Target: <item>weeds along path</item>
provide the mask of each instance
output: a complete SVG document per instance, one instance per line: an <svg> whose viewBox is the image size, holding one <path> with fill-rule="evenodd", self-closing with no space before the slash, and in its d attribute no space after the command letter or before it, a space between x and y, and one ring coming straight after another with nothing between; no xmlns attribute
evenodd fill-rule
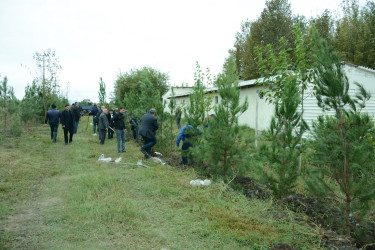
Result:
<svg viewBox="0 0 375 250"><path fill-rule="evenodd" d="M0 248L19 249L96 249L100 248L113 249L194 249L198 248L211 249L219 248L232 249L266 248L278 242L294 242L298 247L320 248L321 243L317 233L310 228L293 222L291 215L280 218L279 211L274 210L272 201L249 201L243 196L234 192L229 192L224 184L218 183L202 188L190 187L189 181L196 178L194 170L179 171L172 167L146 162L151 168L135 168L131 166L100 163L96 160L102 152L107 157L123 157L123 162L134 163L143 158L135 144L131 141L126 144L126 154L117 154L115 139L106 141L104 146L99 145L98 138L91 135L92 127L86 132L86 123L81 121L78 133L74 136L72 145L64 146L61 127L56 145L48 139L48 128L37 128L24 134L21 139L5 140L0 147Z"/></svg>

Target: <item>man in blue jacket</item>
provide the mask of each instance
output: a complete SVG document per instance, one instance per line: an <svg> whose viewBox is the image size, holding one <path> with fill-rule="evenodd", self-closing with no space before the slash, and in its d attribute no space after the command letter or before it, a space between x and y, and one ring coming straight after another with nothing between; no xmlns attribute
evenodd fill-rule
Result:
<svg viewBox="0 0 375 250"><path fill-rule="evenodd" d="M188 149L191 147L193 147L193 145L190 139L193 136L195 136L194 133L195 132L192 125L188 124L184 126L183 126L179 134L178 135L176 143L176 145L178 148L181 140L183 141L181 156L182 154L182 161L184 165L188 165L188 157L189 153ZM200 135L201 132L199 128L200 127L197 127L197 131Z"/></svg>
<svg viewBox="0 0 375 250"><path fill-rule="evenodd" d="M48 126L47 123L49 121L51 132L51 138L55 144L56 142L58 128L60 121L60 111L56 109L56 105L52 103L51 107L52 109L47 112L45 119L45 126Z"/></svg>
<svg viewBox="0 0 375 250"><path fill-rule="evenodd" d="M151 148L157 143L156 136L156 131L159 127L158 122L157 124L156 110L157 109L153 108L148 111L150 112L145 114L142 118L141 126L139 130L139 135L141 135L143 139L144 145L144 146L140 148L140 151L144 154L146 159L148 159L151 155Z"/></svg>
<svg viewBox="0 0 375 250"><path fill-rule="evenodd" d="M65 145L68 145L68 131L69 133L69 143L73 142L72 141L74 129L73 115L71 111L70 110L70 105L68 104L65 105L65 110L61 112L61 120L62 128L64 129L64 133Z"/></svg>

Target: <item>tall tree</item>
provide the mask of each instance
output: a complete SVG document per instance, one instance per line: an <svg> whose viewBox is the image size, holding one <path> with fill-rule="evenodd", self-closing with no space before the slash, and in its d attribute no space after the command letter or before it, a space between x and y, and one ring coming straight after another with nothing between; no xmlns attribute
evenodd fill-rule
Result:
<svg viewBox="0 0 375 250"><path fill-rule="evenodd" d="M314 71L314 82L316 86L316 95L318 104L322 109L335 112L333 117L321 116L314 126L312 146L314 155L313 162L316 168L309 186L316 193L328 196L339 204L344 204L342 208L345 215L345 230L348 236L351 232L350 221L351 214L361 218L369 209L371 200L375 198L375 188L372 173L375 160L373 139L375 134L374 124L370 116L360 112L371 95L358 83L359 93L354 98L349 95L349 81L342 67L338 54L330 50L325 40L319 38L318 33L313 36L316 45L314 53L316 60ZM328 178L335 181L339 189L332 188L328 182Z"/></svg>
<svg viewBox="0 0 375 250"><path fill-rule="evenodd" d="M198 62L196 62L196 67L194 75L194 85L192 88L192 92L189 97L189 104L184 109L185 118L187 119L187 123L193 127L188 126L186 132L190 135L188 140L193 146L197 145L200 140L200 136L201 130L197 128L203 123L205 116L206 105L211 105L207 101L208 96L206 94L206 89L205 87L207 80ZM190 147L187 157L189 160L189 162L196 162L195 159L200 158L199 154L193 155Z"/></svg>
<svg viewBox="0 0 375 250"><path fill-rule="evenodd" d="M99 88L98 96L100 105L105 105L106 101L106 85L102 78L103 77L100 77Z"/></svg>
<svg viewBox="0 0 375 250"><path fill-rule="evenodd" d="M15 96L13 87L8 85L8 81L7 77L4 77L1 83L0 88L0 105L2 118L3 132L5 135L8 131L8 127L11 134L15 136L20 136L22 132L20 121L19 112L18 113L19 107L19 102Z"/></svg>
<svg viewBox="0 0 375 250"><path fill-rule="evenodd" d="M33 84L28 84L25 88L25 93L23 98L21 102L21 117L23 122L33 124L37 121L39 121L43 119L44 113L44 107L42 95L41 86L39 86L35 80L31 83Z"/></svg>
<svg viewBox="0 0 375 250"><path fill-rule="evenodd" d="M364 61L363 65L371 68L375 69L375 2L373 1L367 1L366 5L365 6L362 11L362 16L364 21L365 27L365 39L364 52L365 50L363 61L364 59Z"/></svg>
<svg viewBox="0 0 375 250"><path fill-rule="evenodd" d="M210 123L210 127L206 131L206 140L202 147L197 148L200 154L205 154L205 161L208 165L207 171L216 177L222 177L227 181L232 177L242 172L245 168L245 158L246 150L243 148L248 148L245 141L241 135L238 122L238 117L246 111L248 107L247 97L242 104L240 101L240 90L238 87L239 80L234 57L230 56L225 62L222 73L218 75L216 82L221 101L214 108L215 116Z"/></svg>
<svg viewBox="0 0 375 250"><path fill-rule="evenodd" d="M271 121L268 138L271 143L270 145L263 144L259 151L266 157L272 169L272 172L264 171L265 176L267 179L274 194L279 198L291 193L295 187L298 174L298 157L301 152L301 147L297 145L301 140L303 134L306 130L307 127L302 118L302 113L297 110L301 101L301 97L299 91L297 76L293 75L285 76L284 83L284 91L275 105L275 114Z"/></svg>
<svg viewBox="0 0 375 250"><path fill-rule="evenodd" d="M155 90L159 90L158 91L162 97L168 90L168 83L169 77L167 73L164 73L150 67L144 67L139 69L133 69L128 72L118 74L115 84L114 89L114 96L116 105L123 105L124 97L131 92L137 95L141 95L141 83L144 82L145 77L149 80Z"/></svg>
<svg viewBox="0 0 375 250"><path fill-rule="evenodd" d="M311 19L310 24L311 22L311 26L314 26L319 33L321 37L328 41L327 42L329 43L327 44L332 45L334 34L334 21L332 17L330 12L326 9L321 15L315 18Z"/></svg>
<svg viewBox="0 0 375 250"><path fill-rule="evenodd" d="M4 123L3 126L4 133L6 130L9 122L9 118L8 116L9 112L8 107L9 109L9 105L12 99L15 99L13 87L9 86L7 77L4 77L0 86L0 105L2 109L3 123Z"/></svg>
<svg viewBox="0 0 375 250"><path fill-rule="evenodd" d="M266 2L266 6L257 20L252 22L247 21L242 24L241 32L236 35L236 40L235 44L237 68L240 75L240 79L253 79L259 77L258 70L257 72L258 67L256 63L256 57L254 49L257 45L262 47L270 44L277 49L280 38L284 36L289 47L293 48L293 18L290 3L286 0L270 0Z"/></svg>
<svg viewBox="0 0 375 250"><path fill-rule="evenodd" d="M38 70L40 75L35 79L38 84L41 88L42 97L43 101L44 115L46 114L51 103L51 99L53 95L59 95L59 78L58 78L61 68L59 64L59 60L54 51L48 48L47 52L40 53L35 51L33 57L36 61Z"/></svg>
<svg viewBox="0 0 375 250"><path fill-rule="evenodd" d="M374 44L375 30L374 25L375 21L375 5L372 1L368 1L366 6L361 9L357 0L345 0L343 4L343 17L337 21L336 35L334 40L335 48L338 50L341 60L349 62L358 65L370 67L375 67L375 61L374 57L375 53Z"/></svg>

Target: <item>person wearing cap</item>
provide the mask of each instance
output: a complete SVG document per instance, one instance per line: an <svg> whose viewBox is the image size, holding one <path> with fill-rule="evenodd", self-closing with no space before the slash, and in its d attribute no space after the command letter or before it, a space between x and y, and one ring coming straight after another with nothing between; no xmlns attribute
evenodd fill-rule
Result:
<svg viewBox="0 0 375 250"><path fill-rule="evenodd" d="M52 109L47 112L45 119L45 126L48 126L47 123L49 121L51 132L51 140L53 140L53 142L56 142L57 135L59 123L60 123L60 111L56 109L56 105L52 103L51 107Z"/></svg>
<svg viewBox="0 0 375 250"><path fill-rule="evenodd" d="M65 145L68 145L68 131L69 133L69 143L71 143L72 142L74 129L73 115L70 109L70 105L68 104L65 105L65 110L61 112L61 120L62 128L64 129L64 133Z"/></svg>
<svg viewBox="0 0 375 250"><path fill-rule="evenodd" d="M148 159L151 155L151 148L157 143L156 136L156 131L159 127L158 122L157 124L156 110L155 108L151 108L149 112L144 115L143 115L140 129L139 130L139 135L141 135L143 139L144 145L140 149L140 151L144 154L146 159Z"/></svg>

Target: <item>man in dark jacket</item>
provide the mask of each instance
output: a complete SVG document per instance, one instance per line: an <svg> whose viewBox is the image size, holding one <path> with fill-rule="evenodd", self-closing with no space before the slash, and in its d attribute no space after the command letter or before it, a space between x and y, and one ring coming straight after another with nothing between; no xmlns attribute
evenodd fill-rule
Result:
<svg viewBox="0 0 375 250"><path fill-rule="evenodd" d="M112 109L110 109L108 113L106 115L109 123L109 127L113 128L114 127L113 122L114 122L113 120L113 116L114 114ZM109 128L108 131L108 139L113 139L113 134L114 134L113 130Z"/></svg>
<svg viewBox="0 0 375 250"><path fill-rule="evenodd" d="M102 106L98 109L98 111L96 115L96 120L98 126L99 121L99 118L105 107L104 105ZM97 131L99 134L99 127L97 127ZM100 133L99 135L99 141L100 139ZM96 133L93 134L96 136Z"/></svg>
<svg viewBox="0 0 375 250"><path fill-rule="evenodd" d="M99 117L99 121L98 126L99 132L100 144L103 145L104 145L105 140L107 131L109 128L109 123L107 117L108 110L104 108L102 111L102 112Z"/></svg>
<svg viewBox="0 0 375 250"><path fill-rule="evenodd" d="M74 134L78 133L77 132L78 126L81 116L81 108L78 103L79 102L75 102L73 107L72 108L73 117L74 123Z"/></svg>
<svg viewBox="0 0 375 250"><path fill-rule="evenodd" d="M142 137L144 142L144 146L140 148L140 151L144 154L146 159L150 157L151 155L151 148L157 143L155 131L157 130L159 126L158 125L156 115L156 109L152 108L149 112L145 114L142 118L141 126L139 130L139 133Z"/></svg>
<svg viewBox="0 0 375 250"><path fill-rule="evenodd" d="M66 104L65 106L65 110L61 112L61 120L62 128L64 129L64 133L65 145L69 144L68 143L68 131L70 136L69 139L69 143L71 143L72 142L74 126L73 119L73 115L71 111L70 112L70 108L69 104Z"/></svg>
<svg viewBox="0 0 375 250"><path fill-rule="evenodd" d="M93 117L93 129L94 135L96 135L98 122L98 118L96 116L98 112L98 108L96 104L95 103L91 110L91 113Z"/></svg>
<svg viewBox="0 0 375 250"><path fill-rule="evenodd" d="M56 142L57 134L58 130L58 126L60 122L60 111L56 110L56 106L57 105L53 104L51 105L52 109L47 112L45 119L45 126L49 126L47 124L48 120L50 125L51 131L51 139L54 141L52 142Z"/></svg>
<svg viewBox="0 0 375 250"><path fill-rule="evenodd" d="M116 112L114 115L113 120L116 133L117 141L117 145L118 153L125 152L125 144L126 140L125 133L126 131L124 119L125 108L124 107L120 107L119 112Z"/></svg>

